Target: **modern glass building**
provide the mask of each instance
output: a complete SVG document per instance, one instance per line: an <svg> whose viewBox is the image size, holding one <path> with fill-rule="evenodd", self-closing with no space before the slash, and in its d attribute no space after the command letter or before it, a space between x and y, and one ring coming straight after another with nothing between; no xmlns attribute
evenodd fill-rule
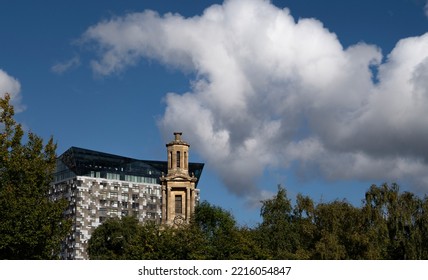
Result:
<svg viewBox="0 0 428 280"><path fill-rule="evenodd" d="M132 215L142 222L149 220L161 223L162 215L162 190L160 178L168 173L168 161L161 161L141 160L80 148L72 147L57 158L57 165L51 190L52 199L66 198L69 202L69 207L65 214L72 219L73 231L64 243L61 258L66 259L89 259L86 250L88 241L94 229L109 217L118 217ZM201 175L204 165L203 163L189 163L189 173L198 179L196 185ZM196 200L200 199L198 191Z"/></svg>

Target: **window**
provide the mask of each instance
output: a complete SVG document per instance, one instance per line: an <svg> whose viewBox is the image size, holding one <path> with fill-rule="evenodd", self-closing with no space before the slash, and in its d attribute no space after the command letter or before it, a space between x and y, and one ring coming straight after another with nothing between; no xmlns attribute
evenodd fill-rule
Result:
<svg viewBox="0 0 428 280"><path fill-rule="evenodd" d="M128 208L128 202L124 201L122 201L122 208Z"/></svg>
<svg viewBox="0 0 428 280"><path fill-rule="evenodd" d="M174 168L173 167L172 152L170 152L169 155L170 169Z"/></svg>
<svg viewBox="0 0 428 280"><path fill-rule="evenodd" d="M132 209L138 209L139 207L139 203L132 203Z"/></svg>
<svg viewBox="0 0 428 280"><path fill-rule="evenodd" d="M125 180L126 181L140 183L145 181L145 178L141 176L127 175L124 176Z"/></svg>
<svg viewBox="0 0 428 280"><path fill-rule="evenodd" d="M118 193L116 192L111 192L110 194L110 198L113 199L117 199L118 197Z"/></svg>
<svg viewBox="0 0 428 280"><path fill-rule="evenodd" d="M128 201L128 193L122 193L121 198L122 201Z"/></svg>
<svg viewBox="0 0 428 280"><path fill-rule="evenodd" d="M139 196L138 194L132 194L132 199L135 200L133 201L138 200Z"/></svg>
<svg viewBox="0 0 428 280"><path fill-rule="evenodd" d="M102 216L106 216L107 214L107 209L105 208L100 208L99 211L99 215Z"/></svg>
<svg viewBox="0 0 428 280"><path fill-rule="evenodd" d="M93 173L94 175L95 176L91 176L97 178L101 178L101 172L97 171Z"/></svg>
<svg viewBox="0 0 428 280"><path fill-rule="evenodd" d="M120 174L112 173L107 173L106 176L107 179L114 180L120 180Z"/></svg>
<svg viewBox="0 0 428 280"><path fill-rule="evenodd" d="M177 168L180 168L180 151L177 151L177 156L176 154L177 160L176 158L177 164Z"/></svg>
<svg viewBox="0 0 428 280"><path fill-rule="evenodd" d="M182 214L182 196L180 195L176 195L175 198L175 213L178 214Z"/></svg>

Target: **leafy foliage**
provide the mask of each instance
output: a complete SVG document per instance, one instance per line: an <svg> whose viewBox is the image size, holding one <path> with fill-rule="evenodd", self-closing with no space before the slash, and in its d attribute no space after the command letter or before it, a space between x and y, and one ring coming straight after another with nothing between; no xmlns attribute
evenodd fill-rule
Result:
<svg viewBox="0 0 428 280"><path fill-rule="evenodd" d="M150 224L141 225L135 220L131 222L126 219L120 220L109 220L96 229L90 241L90 257L96 259L263 259L428 259L428 198L421 199L408 192L400 193L397 184L389 186L385 184L379 187L374 185L367 191L362 207L356 207L344 200L316 204L311 198L299 194L293 207L284 187L279 186L277 194L270 199L262 201L261 213L262 221L258 226L251 228L238 226L233 216L222 208L203 202L197 207L191 223L177 228Z"/></svg>
<svg viewBox="0 0 428 280"><path fill-rule="evenodd" d="M276 196L271 199L262 202L261 214L263 221L258 228L259 235L262 248L268 251L273 259L286 259L295 258L294 253L297 248L297 235L293 221L291 201L287 197L286 190L282 187L278 185L278 191Z"/></svg>
<svg viewBox="0 0 428 280"><path fill-rule="evenodd" d="M51 138L45 146L42 139L31 132L26 136L28 140L25 144L21 143L25 133L21 126L14 121L14 109L10 102L10 97L6 94L4 98L0 98L0 108L1 112L0 119L1 126L0 145L0 259L50 259L58 256L61 242L71 228L71 223L63 218L63 212L67 205L67 201L50 201L49 196L49 188L55 167L55 154L56 146Z"/></svg>
<svg viewBox="0 0 428 280"><path fill-rule="evenodd" d="M255 235L251 229L244 227L238 227L236 222L231 213L219 207L212 205L205 201L196 207L194 218L190 226L194 229L196 226L196 231L201 233L205 246L204 254L206 259L263 259L267 257L255 241Z"/></svg>
<svg viewBox="0 0 428 280"><path fill-rule="evenodd" d="M194 259L261 259L267 256L261 256L257 245L253 242L251 237L252 231L246 228L238 228L235 221L230 213L218 207L211 205L207 202L203 202L197 207L195 215L190 225L183 225L179 227L172 227L148 222L140 225L134 217L125 217L121 219L109 219L96 229L89 240L88 252L91 259Z"/></svg>

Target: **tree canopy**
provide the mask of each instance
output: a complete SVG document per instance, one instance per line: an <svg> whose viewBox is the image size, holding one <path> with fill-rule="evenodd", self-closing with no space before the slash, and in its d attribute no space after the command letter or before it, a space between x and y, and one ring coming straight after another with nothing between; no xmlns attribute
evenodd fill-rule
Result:
<svg viewBox="0 0 428 280"><path fill-rule="evenodd" d="M422 199L409 192L400 192L397 184L378 186L372 185L366 193L361 207L355 207L345 200L316 203L309 197L298 194L293 205L284 187L279 186L277 194L270 199L262 201L260 213L262 220L258 225L252 228L238 225L230 212L204 201L197 206L191 224L178 227L170 227L153 224L140 224L133 218L115 219L109 220L96 229L89 243L89 254L92 259L266 259L353 259L357 260L386 259L428 259L428 197Z"/></svg>
<svg viewBox="0 0 428 280"><path fill-rule="evenodd" d="M97 228L92 235L88 245L88 252L91 259L167 259L171 260L178 259L261 259L266 258L252 239L252 230L238 227L235 220L230 213L205 201L196 207L195 214L191 223L175 227L156 224L152 222L141 224L133 217L126 217L109 219Z"/></svg>
<svg viewBox="0 0 428 280"><path fill-rule="evenodd" d="M67 201L50 201L49 196L49 188L52 181L52 176L55 169L56 154L55 156L56 145L51 137L45 145L42 139L33 133L25 134L21 126L14 119L14 109L10 102L10 97L6 94L4 98L0 98L0 212L1 216L0 223L0 259L46 259L57 258L60 250L61 242L71 228L71 224L63 216L63 212L67 206ZM23 139L27 139L25 144Z"/></svg>

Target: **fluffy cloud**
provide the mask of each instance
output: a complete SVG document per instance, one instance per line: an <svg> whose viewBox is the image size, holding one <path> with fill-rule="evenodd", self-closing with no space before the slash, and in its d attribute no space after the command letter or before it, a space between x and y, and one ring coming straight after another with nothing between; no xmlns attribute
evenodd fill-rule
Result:
<svg viewBox="0 0 428 280"><path fill-rule="evenodd" d="M154 59L166 65L196 73L188 93L169 93L166 97L166 110L159 124L165 136L176 130L182 130L192 145L218 173L232 192L238 195L250 197L261 191L256 187L256 180L267 167L291 167L304 176L321 176L328 179L412 180L417 186L426 186L428 182L426 172L428 165L428 124L425 117L428 106L428 34L401 40L383 62L382 54L378 47L361 43L344 49L335 34L324 28L321 22L315 19L294 19L288 9L279 9L267 1L253 0L232 0L207 8L201 16L186 18L176 14L160 15L152 11L132 14L102 22L89 28L83 35L83 40L98 47L98 58L92 62L93 70L102 76L115 73L135 64L142 58Z"/></svg>
<svg viewBox="0 0 428 280"><path fill-rule="evenodd" d="M18 80L17 80L1 69L0 70L0 96L4 97L3 96L7 93L11 96L11 99L15 107L15 111L19 111L23 110L23 106L20 103L21 98L20 93L21 86Z"/></svg>

